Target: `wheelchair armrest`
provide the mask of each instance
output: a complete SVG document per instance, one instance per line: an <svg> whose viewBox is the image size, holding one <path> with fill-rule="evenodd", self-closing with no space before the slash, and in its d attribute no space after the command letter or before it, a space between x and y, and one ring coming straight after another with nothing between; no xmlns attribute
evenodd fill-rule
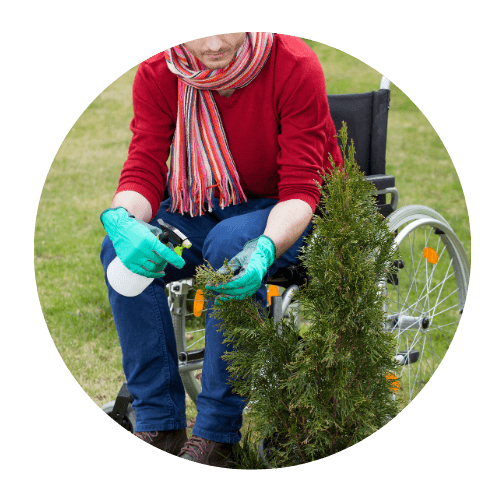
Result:
<svg viewBox="0 0 500 500"><path fill-rule="evenodd" d="M397 207L399 196L395 184L395 178L393 175L379 174L371 175L364 176L366 180L374 184L377 191L377 205L379 210L385 217L394 211ZM387 205L385 194L391 194L391 202ZM315 213L317 215L322 215L318 207Z"/></svg>
<svg viewBox="0 0 500 500"><path fill-rule="evenodd" d="M395 180L394 176L390 175L380 174L372 175L366 176L366 180L373 183L377 190L381 190L389 188L395 188Z"/></svg>
<svg viewBox="0 0 500 500"><path fill-rule="evenodd" d="M398 192L395 186L395 179L393 175L378 174L376 175L372 175L366 176L366 180L373 183L377 191L377 206L380 213L386 217L391 213L396 210L398 204L399 198ZM386 195L391 194L391 200L389 204L386 203Z"/></svg>

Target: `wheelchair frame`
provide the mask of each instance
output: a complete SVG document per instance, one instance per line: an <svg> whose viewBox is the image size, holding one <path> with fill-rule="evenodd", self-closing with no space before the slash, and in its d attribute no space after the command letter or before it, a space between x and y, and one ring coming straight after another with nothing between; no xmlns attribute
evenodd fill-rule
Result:
<svg viewBox="0 0 500 500"><path fill-rule="evenodd" d="M400 250L407 246L406 256L396 262L397 273L391 276L387 283L380 284L387 297L386 308L386 327L392 331L398 340L398 348L395 357L402 368L395 376L393 398L398 394L404 384L406 403L410 402L432 375L446 352L454 333L448 337L446 328L433 327L435 317L457 308L458 319L450 324L459 323L465 302L470 272L470 264L462 244L447 221L435 211L422 205L411 205L398 209L399 197L394 177L385 173L385 158L390 89L390 81L382 76L379 90L362 94L328 95L330 109L337 131L341 126L341 121L346 121L349 127L349 136L356 146L356 160L366 175L366 179L375 185L378 209L385 216L390 229L395 233L395 244ZM187 338L204 332L204 328L186 332L186 318L193 315L191 303L201 302L199 296L192 297L194 278L171 283L166 286L178 352L180 374L187 394L195 402L201 387L199 379L203 364L204 348L193 349L205 336L188 345ZM305 271L299 266L290 266L280 270L268 280L268 285L282 287L285 291L269 298L270 314L277 323L286 316L290 307L297 307L292 296L306 280ZM135 412L132 406L133 399L124 382L116 399L105 404L102 409L122 426L133 432L135 425ZM448 264L442 281L430 288L439 261ZM441 294L453 277L457 288L447 297L442 298ZM426 284L418 289L416 276L421 273ZM439 293L433 307L429 295ZM419 255L421 243L426 246L423 250L424 259ZM407 286L401 294L400 288L402 280ZM432 259L425 256L425 250L430 249ZM386 203L386 196L390 196L390 202ZM204 308L197 313L207 312ZM419 249L414 255L415 246ZM423 236L416 236L423 231ZM439 336L439 353L437 347Z"/></svg>

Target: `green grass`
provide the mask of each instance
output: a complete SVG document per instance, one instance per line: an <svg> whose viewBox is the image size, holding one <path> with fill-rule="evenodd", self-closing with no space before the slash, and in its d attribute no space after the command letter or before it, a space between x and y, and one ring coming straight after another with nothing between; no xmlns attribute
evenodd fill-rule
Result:
<svg viewBox="0 0 500 500"><path fill-rule="evenodd" d="M55 344L70 371L93 401L100 406L115 397L123 379L120 349L103 279L103 272L99 259L100 246L105 234L99 220L100 211L108 207L117 185L119 174L126 157L131 134L129 127L132 116L131 89L136 67L115 81L82 113L60 147L45 182L37 216L35 236L35 266L38 291L44 316ZM395 175L400 197L400 205L423 204L435 209L445 217L457 233L470 257L470 233L466 206L459 179L444 145L428 121L411 101L396 85L392 84L387 157L387 173ZM328 93L349 93L370 91L378 88L381 76L377 71L345 53L315 42L307 41L319 57L325 73ZM194 418L196 413L193 405L188 406L188 418Z"/></svg>

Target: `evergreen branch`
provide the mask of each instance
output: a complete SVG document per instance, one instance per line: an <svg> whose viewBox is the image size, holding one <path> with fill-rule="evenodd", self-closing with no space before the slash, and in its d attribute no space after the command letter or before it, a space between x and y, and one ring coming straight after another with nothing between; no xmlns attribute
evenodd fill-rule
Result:
<svg viewBox="0 0 500 500"><path fill-rule="evenodd" d="M344 123L338 134L344 161L342 168L335 166L331 157L332 171L323 177L318 215L313 217L313 230L299 254L310 278L295 296L301 305L303 315L309 323L306 329L299 330L294 320L282 320L277 325L254 299L213 305L213 315L222 321L226 341L233 349L223 357L228 360L234 390L247 397L255 398L251 413L256 431L268 437L279 436L279 443L275 443L275 461L282 467L322 458L346 448L365 438L397 414L397 404L391 398L391 386L384 375L394 369L395 338L384 330L384 315L379 284L392 272L395 255L393 237L375 205L376 188L364 178L356 162L354 143L348 141L347 127ZM197 281L201 285L226 282L233 276L226 261L222 275L205 264L197 273ZM214 300L213 294L207 293L207 299Z"/></svg>

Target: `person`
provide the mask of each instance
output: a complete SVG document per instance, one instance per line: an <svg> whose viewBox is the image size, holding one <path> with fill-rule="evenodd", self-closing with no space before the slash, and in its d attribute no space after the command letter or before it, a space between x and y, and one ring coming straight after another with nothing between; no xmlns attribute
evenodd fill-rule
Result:
<svg viewBox="0 0 500 500"><path fill-rule="evenodd" d="M311 220L319 200L320 174L331 168L330 155L338 166L342 160L326 97L325 78L317 56L301 39L280 34L247 32L211 36L187 42L156 55L140 64L133 85L132 139L111 206L100 215L106 233L100 257L105 270L117 255L129 270L155 279L138 297L124 297L108 286L109 298L123 354L123 367L137 416L135 435L157 448L195 462L231 468L235 447L241 438L242 413L247 401L230 388L226 362L220 358L228 348L216 321L207 313L202 389L197 399L197 416L190 440L186 438L185 393L178 371L175 341L164 283L190 278L205 259L217 270L228 257L237 274L223 289L214 285L222 300L236 300L253 295L264 302L266 295L265 280L280 267L296 263L302 242L311 227ZM182 231L193 244L181 257L156 239L159 218Z"/></svg>

